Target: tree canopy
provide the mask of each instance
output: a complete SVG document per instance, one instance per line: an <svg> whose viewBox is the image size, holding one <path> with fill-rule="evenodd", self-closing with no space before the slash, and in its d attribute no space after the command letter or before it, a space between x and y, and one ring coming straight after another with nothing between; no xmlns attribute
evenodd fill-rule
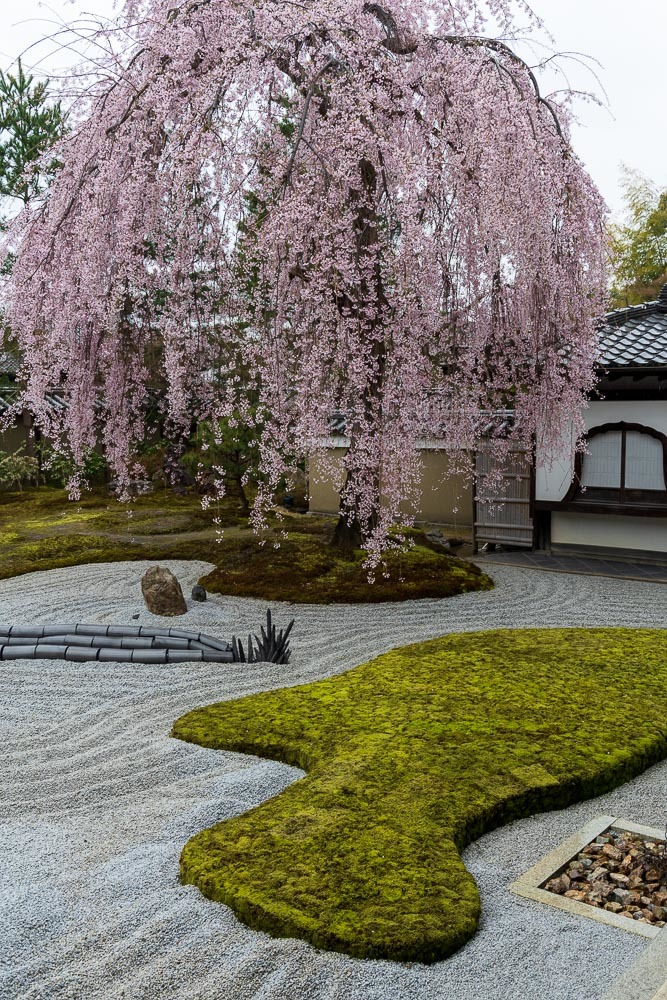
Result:
<svg viewBox="0 0 667 1000"><path fill-rule="evenodd" d="M637 171L625 168L623 174L624 199L628 217L625 224L611 226L613 274L612 302L615 307L620 308L656 299L663 284L667 283L667 190L662 190L653 182Z"/></svg>
<svg viewBox="0 0 667 1000"><path fill-rule="evenodd" d="M55 418L44 405L45 389L57 381L70 403L61 418L75 454L83 454L101 431L110 462L122 479L131 475L135 442L141 437L149 357L160 356L168 388L167 404L174 433L190 427L194 415L218 420L243 410L245 394L259 399L261 481L254 513L261 518L288 463L322 448L332 412L344 413L349 441L342 508L377 558L393 524L408 519L419 465L418 440L437 437L452 451L473 445L483 426L498 450L530 441L539 425L545 445L558 439L564 420L576 417L590 385L597 346L594 319L603 310L605 279L603 210L599 194L568 143L568 96L543 96L536 73L515 48L528 23L541 31L526 5L508 0L392 0L387 6L363 0L127 0L122 15L98 37L100 57L72 114L73 131L55 147L63 165L46 195L23 213L9 236L18 258L6 291L10 315L31 367L26 399L45 423ZM512 432L492 415L510 404L515 414Z"/></svg>

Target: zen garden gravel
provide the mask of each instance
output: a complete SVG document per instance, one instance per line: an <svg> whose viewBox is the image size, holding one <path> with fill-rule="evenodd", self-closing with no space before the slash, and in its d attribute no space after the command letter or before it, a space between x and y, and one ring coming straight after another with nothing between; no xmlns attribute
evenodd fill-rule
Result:
<svg viewBox="0 0 667 1000"><path fill-rule="evenodd" d="M600 799L522 820L482 837L463 856L481 891L483 918L479 934L451 959L429 966L362 960L316 950L299 940L275 939L242 926L228 908L205 900L196 888L178 883L178 858L186 839L216 821L240 813L278 792L302 773L292 767L233 753L208 750L168 738L172 721L195 706L336 674L397 646L453 632L507 627L626 626L662 627L667 617L667 588L662 585L492 566L496 590L448 599L368 606L273 606L278 626L296 616L290 665L242 664L80 664L56 660L12 661L0 664L2 759L0 781L0 998L167 998L209 1000L451 1000L601 1000L615 978L639 957L647 942L635 935L511 895L506 886L596 814L604 813L659 827L667 816L667 761ZM66 568L0 582L0 623L21 625L72 622L154 625L159 621L142 607L140 581L146 562ZM223 638L258 630L266 612L263 602L212 596L206 604L191 602L179 625ZM170 562L187 593L207 564Z"/></svg>

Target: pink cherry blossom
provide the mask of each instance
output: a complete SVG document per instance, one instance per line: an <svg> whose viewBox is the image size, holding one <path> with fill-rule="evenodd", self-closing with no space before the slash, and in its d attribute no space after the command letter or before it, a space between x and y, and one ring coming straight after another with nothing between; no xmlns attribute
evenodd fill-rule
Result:
<svg viewBox="0 0 667 1000"><path fill-rule="evenodd" d="M419 441L437 439L462 464L484 427L497 455L540 434L543 448L556 445L568 419L579 429L582 401L592 385L597 344L594 321L605 305L604 209L598 192L569 144L567 98L544 98L532 71L514 52L520 23L541 31L525 5L505 0L392 0L387 6L360 0L128 0L116 22L100 31L97 60L73 109L73 128L56 149L63 166L47 194L18 218L6 238L17 259L4 291L8 317L27 359L26 401L47 429L64 437L79 457L101 437L109 462L124 482L132 475L137 444L146 433L148 387L164 391L167 422L175 439L188 432L193 419L230 416L256 421L261 438L261 480L253 517L260 524L282 475L307 455L322 453L332 413L344 413L349 441L341 512L360 526L372 566L396 539L388 530L411 521L420 469ZM61 385L70 406L57 419L45 403L46 390ZM493 415L509 407L515 413L511 432Z"/></svg>

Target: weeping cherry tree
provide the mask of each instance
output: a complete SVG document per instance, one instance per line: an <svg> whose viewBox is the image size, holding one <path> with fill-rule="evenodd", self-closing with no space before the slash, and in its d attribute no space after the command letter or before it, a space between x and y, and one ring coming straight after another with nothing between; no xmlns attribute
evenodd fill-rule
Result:
<svg viewBox="0 0 667 1000"><path fill-rule="evenodd" d="M540 436L543 449L557 442L568 418L577 423L596 355L595 318L604 307L604 206L569 142L570 94L544 96L535 69L519 53L521 33L542 31L526 4L503 0L127 0L117 18L97 31L95 62L70 113L71 130L56 147L61 168L48 192L27 207L7 236L16 261L4 292L9 318L28 362L26 405L81 458L102 437L108 460L123 483L134 474L136 447L145 432L146 390L158 367L164 380L168 425L176 436L187 433L194 419L258 421L261 476L253 517L260 524L281 479L297 459L323 452L332 413L343 413L348 441L337 542L365 545L372 565L395 539L390 526L409 523L419 480L419 441L436 438L455 455L475 445L483 425L497 454ZM45 405L45 392L60 385L69 405L58 417ZM514 414L511 430L493 415L510 407Z"/></svg>

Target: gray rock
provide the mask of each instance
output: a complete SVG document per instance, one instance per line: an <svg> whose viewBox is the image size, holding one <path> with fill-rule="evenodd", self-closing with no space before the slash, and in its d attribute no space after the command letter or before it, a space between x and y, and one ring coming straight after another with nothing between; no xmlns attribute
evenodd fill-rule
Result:
<svg viewBox="0 0 667 1000"><path fill-rule="evenodd" d="M426 538L433 544L448 552L451 548L449 541L443 538L443 536L438 532L431 532L426 534Z"/></svg>
<svg viewBox="0 0 667 1000"><path fill-rule="evenodd" d="M166 616L177 616L187 613L187 608L181 587L177 579L171 571L158 565L146 571L141 582L143 596L148 610L157 615Z"/></svg>
<svg viewBox="0 0 667 1000"><path fill-rule="evenodd" d="M193 586L191 593L192 599L198 602L205 602L207 599L207 591L201 584L197 584Z"/></svg>

